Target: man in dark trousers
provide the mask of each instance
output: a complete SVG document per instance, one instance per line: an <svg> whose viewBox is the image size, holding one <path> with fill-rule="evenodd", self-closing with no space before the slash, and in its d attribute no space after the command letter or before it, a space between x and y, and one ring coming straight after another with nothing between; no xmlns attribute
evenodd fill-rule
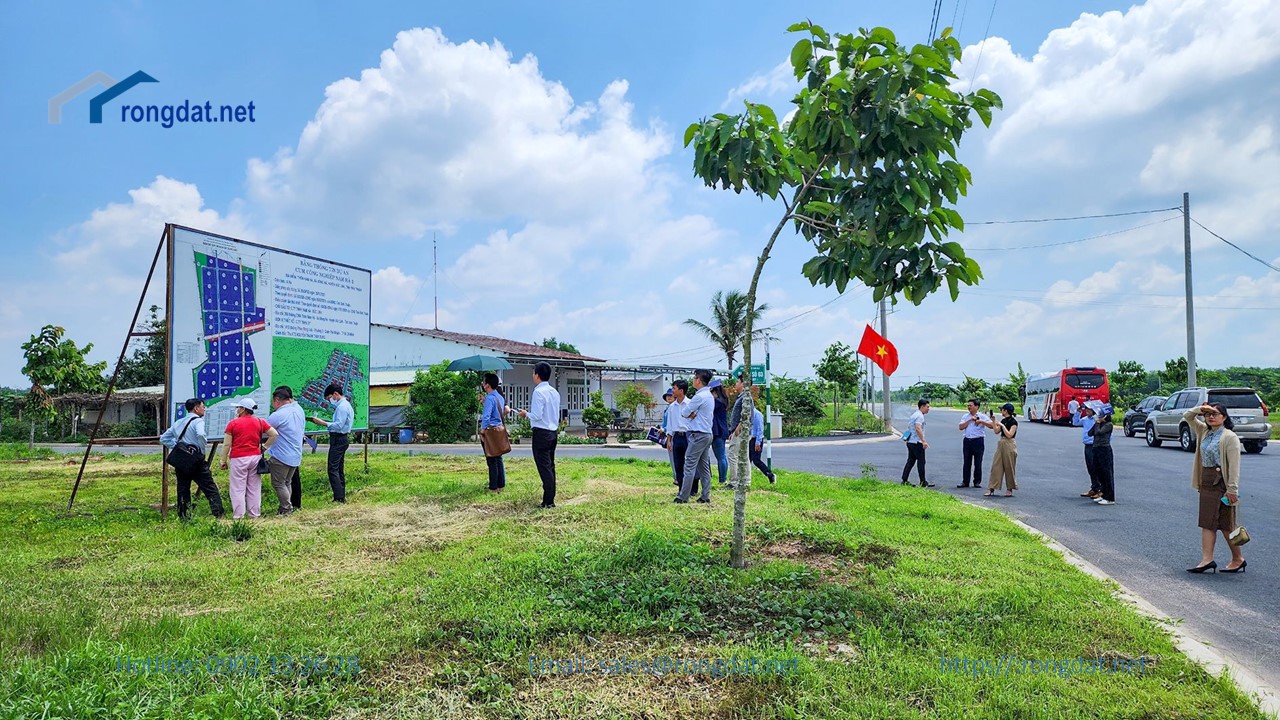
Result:
<svg viewBox="0 0 1280 720"><path fill-rule="evenodd" d="M968 414L964 415L957 428L963 432L963 448L962 483L957 488L982 487L982 465L985 448L985 430L993 425L990 417L980 412L978 400L972 397L967 403Z"/></svg>
<svg viewBox="0 0 1280 720"><path fill-rule="evenodd" d="M211 514L216 518L224 517L224 509L218 488L213 478L207 460L207 443L204 417L206 409L205 402L196 398L185 400L186 416L176 421L160 438L160 442L171 450L180 442L191 444L199 450L201 457L199 464L185 472L175 469L177 477L177 508L180 519L191 520L190 505L191 482L195 482L199 491L204 493L209 502Z"/></svg>
<svg viewBox="0 0 1280 720"><path fill-rule="evenodd" d="M675 471L675 487L680 488L683 484L688 443L688 422L683 413L688 405L688 382L683 379L678 379L673 382L672 389L673 393L674 423L671 438L673 460Z"/></svg>
<svg viewBox="0 0 1280 720"><path fill-rule="evenodd" d="M539 362L535 365L533 374L536 385L532 392L529 410L518 410L520 415L529 419L532 429L532 452L543 486L543 496L540 508L555 508L556 483L555 452L558 439L560 408L560 394L548 382L551 376L551 366L545 362Z"/></svg>
<svg viewBox="0 0 1280 720"><path fill-rule="evenodd" d="M326 388L324 397L333 409L333 420L327 421L318 417L307 418L310 422L325 426L329 436L329 446L327 460L327 472L335 502L345 502L345 456L350 444L349 436L354 420L354 411L350 403L343 394L341 386L332 382Z"/></svg>

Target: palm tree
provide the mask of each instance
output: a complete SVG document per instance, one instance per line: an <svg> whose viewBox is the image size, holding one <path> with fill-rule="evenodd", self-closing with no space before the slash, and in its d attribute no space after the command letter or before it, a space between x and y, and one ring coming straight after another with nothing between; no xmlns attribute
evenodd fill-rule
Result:
<svg viewBox="0 0 1280 720"><path fill-rule="evenodd" d="M712 327L694 319L686 319L683 323L696 329L725 353L728 365L727 370L732 371L738 348L744 343L747 325L748 307L746 295L736 289L726 293L716 292L711 301ZM762 315L768 308L768 304L761 304L751 312L752 323L758 322ZM753 333L755 340L763 339L768 333L764 330L758 330Z"/></svg>

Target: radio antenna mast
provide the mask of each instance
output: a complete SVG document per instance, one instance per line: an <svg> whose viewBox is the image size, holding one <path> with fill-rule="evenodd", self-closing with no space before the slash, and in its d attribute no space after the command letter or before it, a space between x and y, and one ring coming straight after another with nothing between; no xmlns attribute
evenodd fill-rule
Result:
<svg viewBox="0 0 1280 720"><path fill-rule="evenodd" d="M434 319L434 329L438 331L438 265L437 254L436 233L433 231L433 297Z"/></svg>

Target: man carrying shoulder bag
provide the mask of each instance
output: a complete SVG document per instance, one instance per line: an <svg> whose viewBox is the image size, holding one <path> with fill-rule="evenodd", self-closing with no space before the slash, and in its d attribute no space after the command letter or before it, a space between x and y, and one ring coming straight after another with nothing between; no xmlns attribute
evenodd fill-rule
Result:
<svg viewBox="0 0 1280 720"><path fill-rule="evenodd" d="M188 415L176 421L160 438L160 443L170 450L165 461L174 468L177 478L177 506L180 519L191 520L191 482L195 482L199 491L203 492L208 499L211 513L216 518L222 518L225 513L219 490L206 460L207 444L204 418L206 407L202 400L191 398L184 403Z"/></svg>

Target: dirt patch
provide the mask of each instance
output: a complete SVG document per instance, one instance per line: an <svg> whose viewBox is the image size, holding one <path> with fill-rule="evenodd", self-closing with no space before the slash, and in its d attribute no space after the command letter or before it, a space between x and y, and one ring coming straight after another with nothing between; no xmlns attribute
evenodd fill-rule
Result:
<svg viewBox="0 0 1280 720"><path fill-rule="evenodd" d="M801 515L806 518L821 522L832 523L840 522L841 518L835 513L831 511L823 509L810 509L802 512Z"/></svg>
<svg viewBox="0 0 1280 720"><path fill-rule="evenodd" d="M895 548L877 543L867 543L857 547L852 554L852 559L861 566L872 566L880 568L893 567L900 552Z"/></svg>
<svg viewBox="0 0 1280 720"><path fill-rule="evenodd" d="M816 545L805 540L797 538L792 538L768 544L759 550L759 554L767 558L792 560L818 570L835 573L843 570L846 564L827 547Z"/></svg>
<svg viewBox="0 0 1280 720"><path fill-rule="evenodd" d="M494 518L513 514L513 510L494 505L476 505L447 509L436 503L412 503L385 505L352 504L315 511L309 510L297 515L299 527L326 528L345 532L366 545L401 545L410 548L441 546L450 542L482 534Z"/></svg>

